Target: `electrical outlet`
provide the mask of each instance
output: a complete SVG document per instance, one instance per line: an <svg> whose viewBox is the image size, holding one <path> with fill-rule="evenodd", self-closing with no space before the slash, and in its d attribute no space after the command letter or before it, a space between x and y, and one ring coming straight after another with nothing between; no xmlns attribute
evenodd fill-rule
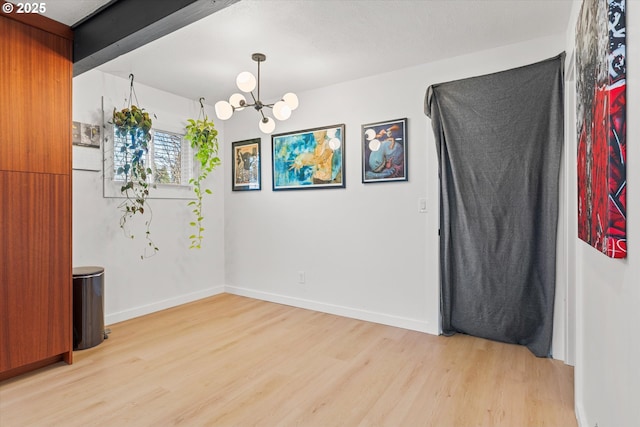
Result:
<svg viewBox="0 0 640 427"><path fill-rule="evenodd" d="M306 280L305 273L304 271L299 271L298 274L298 283L300 284L304 284Z"/></svg>

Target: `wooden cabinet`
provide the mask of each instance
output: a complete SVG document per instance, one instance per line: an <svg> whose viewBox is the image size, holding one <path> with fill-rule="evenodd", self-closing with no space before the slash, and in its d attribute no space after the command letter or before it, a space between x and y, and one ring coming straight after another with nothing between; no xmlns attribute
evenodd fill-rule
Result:
<svg viewBox="0 0 640 427"><path fill-rule="evenodd" d="M0 109L2 113L0 120L0 170L35 172L69 175L71 170L71 131L72 51L71 40L8 18L0 15L0 67Z"/></svg>
<svg viewBox="0 0 640 427"><path fill-rule="evenodd" d="M69 176L61 175L0 171L0 193L3 197L0 213L0 223L3 230L0 248L0 311L2 315L2 326L0 330L3 357L0 361L0 372L62 354L70 350L71 328L70 306L71 300L70 238L69 227L70 207Z"/></svg>
<svg viewBox="0 0 640 427"><path fill-rule="evenodd" d="M72 363L72 300L71 221L71 135L72 33L70 28L40 16L0 15L0 380L60 360Z"/></svg>

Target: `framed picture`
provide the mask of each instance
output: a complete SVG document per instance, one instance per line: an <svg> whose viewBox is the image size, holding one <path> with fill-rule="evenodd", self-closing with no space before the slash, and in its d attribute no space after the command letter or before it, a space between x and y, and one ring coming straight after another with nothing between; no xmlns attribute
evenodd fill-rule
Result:
<svg viewBox="0 0 640 427"><path fill-rule="evenodd" d="M584 0L581 8L576 27L576 40L575 57L576 75L577 149L578 237L610 258L625 258L627 253L626 208L627 204L626 193L627 156L626 151L626 4L625 0Z"/></svg>
<svg viewBox="0 0 640 427"><path fill-rule="evenodd" d="M362 183L368 183L394 181L408 181L407 160L407 118L399 119L362 125Z"/></svg>
<svg viewBox="0 0 640 427"><path fill-rule="evenodd" d="M345 136L345 124L339 124L295 132L272 135L272 168L273 190L315 189L324 188L345 188L345 152L344 148Z"/></svg>
<svg viewBox="0 0 640 427"><path fill-rule="evenodd" d="M74 121L72 124L72 141L73 145L83 146L87 147L100 148L101 130L99 125L93 125Z"/></svg>
<svg viewBox="0 0 640 427"><path fill-rule="evenodd" d="M232 143L232 154L233 158L232 165L232 191L261 190L261 138L251 139Z"/></svg>

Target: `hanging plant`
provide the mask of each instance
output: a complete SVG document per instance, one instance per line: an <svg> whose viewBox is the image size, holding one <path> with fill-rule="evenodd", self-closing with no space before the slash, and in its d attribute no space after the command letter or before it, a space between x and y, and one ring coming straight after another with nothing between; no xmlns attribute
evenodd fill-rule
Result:
<svg viewBox="0 0 640 427"><path fill-rule="evenodd" d="M204 194L212 194L210 189L201 187L207 176L222 162L217 154L219 147L217 137L218 132L215 128L213 121L209 121L205 113L203 104L204 98L200 98L200 112L197 120L189 119L187 121L185 139L189 141L190 145L194 151L194 156L198 169L197 176L189 180L195 194L197 200L189 202L188 206L193 207L195 220L190 222L190 226L194 228L194 232L189 236L191 249L195 248L200 249L203 237L204 228L202 224L204 218L203 213L202 202Z"/></svg>
<svg viewBox="0 0 640 427"><path fill-rule="evenodd" d="M118 111L114 108L111 122L114 126L115 134L124 139L125 143L119 147L122 161L115 173L125 179L120 191L125 200L118 206L122 213L120 220L120 226L127 237L134 238L128 227L127 222L137 214L141 215L148 214L148 219L145 223L145 236L148 246L141 258L149 257L159 250L151 238L150 229L152 217L152 211L147 202L150 186L148 179L153 172L145 163L148 153L151 134L152 121L148 112L132 103L134 99L139 104L133 85L134 76L130 73L130 94L127 106Z"/></svg>

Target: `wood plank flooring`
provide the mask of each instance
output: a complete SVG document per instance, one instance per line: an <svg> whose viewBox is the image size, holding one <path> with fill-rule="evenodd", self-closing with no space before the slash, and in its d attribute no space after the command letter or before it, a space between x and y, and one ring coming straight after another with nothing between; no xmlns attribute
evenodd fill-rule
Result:
<svg viewBox="0 0 640 427"><path fill-rule="evenodd" d="M573 406L573 369L556 360L535 358L526 348L462 335L442 337L226 294L217 296L110 326L111 337L94 348L74 352L74 365L61 363L0 383L0 423L1 427L54 426L436 426L440 427L495 426L515 427L538 426L577 427Z"/></svg>

